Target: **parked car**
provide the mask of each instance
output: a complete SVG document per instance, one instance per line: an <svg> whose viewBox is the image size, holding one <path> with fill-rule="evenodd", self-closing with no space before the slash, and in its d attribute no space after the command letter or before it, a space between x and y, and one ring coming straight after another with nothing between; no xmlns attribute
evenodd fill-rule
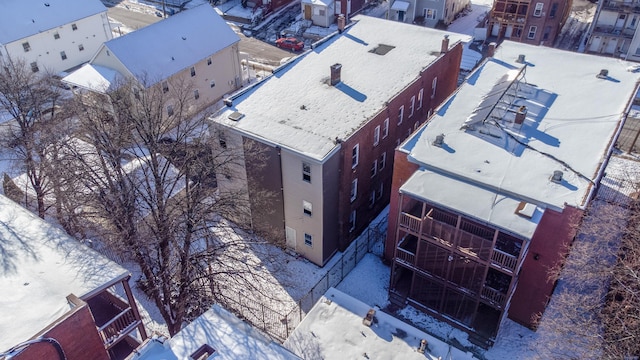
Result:
<svg viewBox="0 0 640 360"><path fill-rule="evenodd" d="M276 46L277 46L284 49L288 49L296 51L301 51L304 47L304 42L297 39L298 38L292 37L284 37L276 40Z"/></svg>

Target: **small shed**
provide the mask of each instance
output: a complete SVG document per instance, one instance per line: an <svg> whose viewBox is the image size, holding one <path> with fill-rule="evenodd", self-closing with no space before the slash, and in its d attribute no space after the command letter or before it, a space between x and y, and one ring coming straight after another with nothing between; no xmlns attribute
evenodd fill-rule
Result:
<svg viewBox="0 0 640 360"><path fill-rule="evenodd" d="M314 25L324 27L328 27L334 23L335 19L334 4L334 0L302 0L301 2L303 17L306 20L311 20Z"/></svg>

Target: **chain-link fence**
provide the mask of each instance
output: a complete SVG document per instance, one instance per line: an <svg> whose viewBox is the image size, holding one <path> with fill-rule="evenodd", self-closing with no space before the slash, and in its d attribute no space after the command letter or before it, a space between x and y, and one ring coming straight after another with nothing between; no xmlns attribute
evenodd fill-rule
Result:
<svg viewBox="0 0 640 360"><path fill-rule="evenodd" d="M257 302L248 300L239 291L231 299L236 299L227 304L233 312L255 327L261 330L275 340L282 343L287 339L290 334L300 323L315 304L330 287L336 287L355 267L368 251L382 257L384 249L384 241L386 234L386 219L371 225L341 254L337 254L340 258L326 273L307 294L298 301L293 309L286 314L281 313Z"/></svg>

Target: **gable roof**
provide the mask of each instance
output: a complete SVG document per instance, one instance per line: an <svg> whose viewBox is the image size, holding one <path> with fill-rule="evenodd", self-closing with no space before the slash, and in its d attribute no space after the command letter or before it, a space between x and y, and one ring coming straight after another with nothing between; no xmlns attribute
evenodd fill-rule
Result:
<svg viewBox="0 0 640 360"><path fill-rule="evenodd" d="M65 232L46 222L4 196L0 194L0 287L2 293L0 303L0 353L30 338L71 309L66 299L68 295L72 294L85 299L129 276L129 271L68 236Z"/></svg>
<svg viewBox="0 0 640 360"><path fill-rule="evenodd" d="M240 131L321 160L337 147L336 139L346 139L387 106L386 102L398 94L440 55L442 40L445 34L450 35L450 44L469 40L470 36L449 33L433 29L360 15L353 18L354 24L325 43L302 55L296 60L251 90L233 100L233 105L210 117L213 121L220 122ZM341 82L334 86L329 85L330 67L337 63L341 64ZM395 47L383 55L371 52L381 44ZM245 116L236 122L227 119L235 110Z"/></svg>
<svg viewBox="0 0 640 360"><path fill-rule="evenodd" d="M490 58L471 74L462 86L439 108L431 119L401 145L400 150L406 152L410 161L422 167L400 188L403 192L501 226L525 237L532 235L541 212L548 208L561 211L567 205L583 209L600 179L604 167L640 79L640 72L627 71L632 64L617 59L588 55L506 41L497 50L494 58ZM516 206L521 202L531 203L534 217L527 219L516 214ZM527 109L524 122L520 127L514 124L515 115L523 106ZM562 181L551 181L554 171L562 171ZM433 145L438 135L444 136L443 146ZM602 69L608 69L608 76L597 77ZM516 61L523 54L524 62Z"/></svg>
<svg viewBox="0 0 640 360"><path fill-rule="evenodd" d="M0 15L0 44L6 44L45 31L100 13L106 13L107 9L99 0L2 0Z"/></svg>
<svg viewBox="0 0 640 360"><path fill-rule="evenodd" d="M240 38L208 3L193 8L179 13L168 18L107 42L103 45L127 68L130 73L143 83L150 80L156 83L169 77L238 42Z"/></svg>

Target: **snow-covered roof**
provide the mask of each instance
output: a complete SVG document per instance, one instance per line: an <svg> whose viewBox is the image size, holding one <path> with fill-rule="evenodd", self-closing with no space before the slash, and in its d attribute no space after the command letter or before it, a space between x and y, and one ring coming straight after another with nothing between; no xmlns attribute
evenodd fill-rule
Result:
<svg viewBox="0 0 640 360"><path fill-rule="evenodd" d="M152 340L136 352L131 360L145 360L160 359L167 360L190 359L192 354L203 345L208 345L215 350L214 355L208 359L233 360L258 359L289 360L297 360L301 359L280 345L272 341L252 327L218 305L214 305L212 308L182 329L172 338L166 341Z"/></svg>
<svg viewBox="0 0 640 360"><path fill-rule="evenodd" d="M115 70L103 66L87 63L77 70L66 76L62 80L63 82L101 93L105 93L113 88L119 76L123 76Z"/></svg>
<svg viewBox="0 0 640 360"><path fill-rule="evenodd" d="M143 82L149 80L156 82L167 78L240 41L239 37L209 4L203 4L170 17L120 37L112 39L103 45L126 67L131 74Z"/></svg>
<svg viewBox="0 0 640 360"><path fill-rule="evenodd" d="M421 71L439 57L443 35L449 34L451 44L471 39L466 35L455 34L418 26L360 15L353 18L355 24L318 47L304 54L258 86L233 100L233 105L210 117L214 121L223 123L245 133L302 153L322 161L337 145L336 139L345 140L379 112L386 107L385 103L403 90L406 85L418 77ZM329 85L330 67L337 63L341 64L341 82L334 86ZM371 51L382 44L394 47L384 55L379 55ZM229 115L237 111L245 116L237 122L228 119Z"/></svg>
<svg viewBox="0 0 640 360"><path fill-rule="evenodd" d="M129 276L129 271L74 240L61 230L39 218L4 196L0 194L0 255L0 287L2 293L0 303L0 351L4 351L30 338L70 310L66 297L71 294L84 298L91 296L103 289L116 283Z"/></svg>
<svg viewBox="0 0 640 360"><path fill-rule="evenodd" d="M5 44L42 32L71 23L90 16L101 13L106 13L107 9L99 0L2 0L0 15L0 44Z"/></svg>
<svg viewBox="0 0 640 360"><path fill-rule="evenodd" d="M629 63L612 58L600 57L505 41L497 50L494 58L490 58L471 74L464 84L437 110L432 119L405 141L399 149L408 153L409 160L420 165L421 169L404 184L401 191L423 199L431 200L485 221L491 221L524 236L531 233L532 221L516 214L515 203L526 202L536 214L546 208L561 209L567 205L583 208L599 178L602 167L640 78L640 73L627 71ZM526 106L526 117L521 127L514 124L515 114ZM555 170L562 172L562 181L551 181ZM436 146L434 142L439 135L443 135L442 146ZM606 76L597 76L603 68L609 71ZM519 55L524 55L524 62L517 62Z"/></svg>
<svg viewBox="0 0 640 360"><path fill-rule="evenodd" d="M329 288L285 342L284 346L292 350L299 356L306 359L361 359L365 358L376 359L428 360L445 359L468 360L475 359L471 353L466 353L447 344L420 330L393 317L376 308L371 326L364 325L363 320L372 307L334 288ZM427 341L428 350L423 354L417 351L422 339Z"/></svg>

